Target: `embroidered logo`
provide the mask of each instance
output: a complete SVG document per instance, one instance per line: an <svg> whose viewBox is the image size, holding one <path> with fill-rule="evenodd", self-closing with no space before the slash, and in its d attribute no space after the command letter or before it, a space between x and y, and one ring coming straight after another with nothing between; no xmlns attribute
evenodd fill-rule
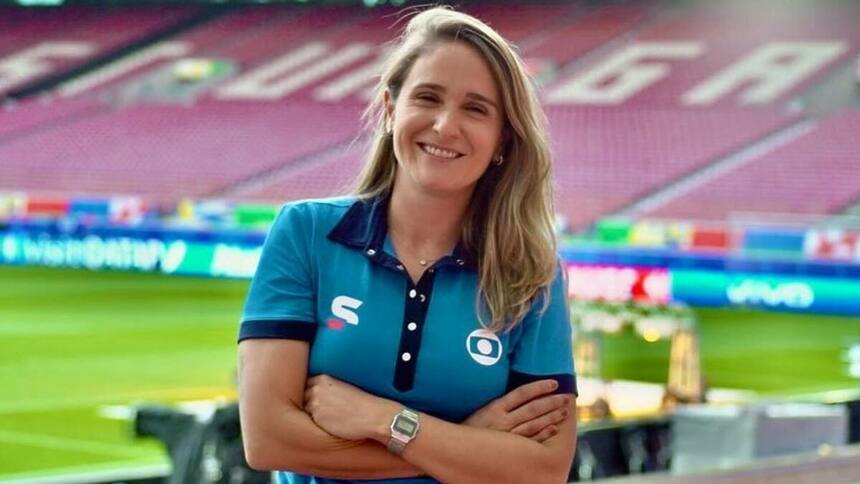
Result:
<svg viewBox="0 0 860 484"><path fill-rule="evenodd" d="M327 324L330 329L339 330L344 328L344 324L359 325L359 315L355 312L364 302L348 296L341 295L334 298L331 305L331 311L335 318L329 319Z"/></svg>
<svg viewBox="0 0 860 484"><path fill-rule="evenodd" d="M478 329L469 334L466 340L466 347L467 351L474 361L485 366L490 366L498 362L502 354L502 345L501 341L496 334L486 329Z"/></svg>

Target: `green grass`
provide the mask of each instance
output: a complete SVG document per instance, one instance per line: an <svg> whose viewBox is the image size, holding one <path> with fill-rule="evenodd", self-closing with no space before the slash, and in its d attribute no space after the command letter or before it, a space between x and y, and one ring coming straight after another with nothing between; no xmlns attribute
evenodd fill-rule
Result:
<svg viewBox="0 0 860 484"><path fill-rule="evenodd" d="M696 308L703 373L709 386L752 390L771 395L795 395L851 388L860 390L860 381L850 376L843 355L851 344L860 344L860 318L758 311L745 309L728 309ZM605 377L620 378L666 383L670 346L667 340L649 344L629 330L620 334L603 337L603 368Z"/></svg>
<svg viewBox="0 0 860 484"><path fill-rule="evenodd" d="M0 267L0 480L11 475L86 466L96 467L166 463L164 451L155 441L133 439L129 423L102 417L98 410L105 405L234 397L235 336L248 281L170 277L154 274ZM699 319L703 367L710 385L785 394L859 387L858 381L847 376L842 354L849 344L860 342L860 319L773 313L745 310L695 309ZM666 382L669 347L667 342L647 343L631 332L604 338L604 372L607 377Z"/></svg>
<svg viewBox="0 0 860 484"><path fill-rule="evenodd" d="M87 465L115 464L147 464L167 462L163 449L153 441L133 440L130 423L101 417L98 408L108 404L128 404L136 402L164 402L234 396L235 342L237 323L248 281L183 278L153 274L0 267L0 479L4 475Z"/></svg>

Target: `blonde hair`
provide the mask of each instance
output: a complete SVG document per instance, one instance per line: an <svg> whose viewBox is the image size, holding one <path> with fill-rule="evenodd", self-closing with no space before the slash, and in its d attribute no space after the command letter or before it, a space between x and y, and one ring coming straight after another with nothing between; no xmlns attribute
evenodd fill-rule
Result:
<svg viewBox="0 0 860 484"><path fill-rule="evenodd" d="M414 62L437 44L444 42L463 42L473 47L485 58L500 89L504 114L503 151L504 162L500 165L491 164L478 181L465 217L461 237L465 247L477 260L479 283L477 311L481 324L494 331L508 330L520 322L540 292L545 293L555 274L558 260L553 225L551 158L545 116L522 60L507 41L490 27L473 17L442 6L423 11L412 17L400 38L396 40L365 117L372 139L369 157L357 181L355 191L361 198L371 198L390 193L394 183L397 163L394 154L393 137L386 133L384 94L387 89L395 100ZM543 308L549 302L545 294Z"/></svg>

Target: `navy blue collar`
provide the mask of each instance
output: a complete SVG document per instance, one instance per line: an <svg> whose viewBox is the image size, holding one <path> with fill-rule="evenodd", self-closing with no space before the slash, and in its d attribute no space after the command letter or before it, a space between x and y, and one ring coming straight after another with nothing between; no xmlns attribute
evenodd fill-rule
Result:
<svg viewBox="0 0 860 484"><path fill-rule="evenodd" d="M328 239L365 252L372 259L378 262L393 262L385 260L391 258L396 265L396 261L387 255L384 250L385 238L388 230L387 217L389 197L384 195L369 199L358 199L348 210L331 231L327 235ZM433 266L449 265L471 270L478 270L475 258L470 255L463 245L461 240L457 245L451 255L439 259Z"/></svg>

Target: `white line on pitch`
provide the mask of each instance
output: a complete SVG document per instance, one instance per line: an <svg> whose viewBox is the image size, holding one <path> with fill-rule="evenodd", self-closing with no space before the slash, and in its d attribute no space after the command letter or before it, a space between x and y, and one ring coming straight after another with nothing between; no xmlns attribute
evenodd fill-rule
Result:
<svg viewBox="0 0 860 484"><path fill-rule="evenodd" d="M104 405L118 403L138 402L149 400L167 401L210 398L217 399L235 399L234 391L219 387L201 387L197 388L180 388L169 390L156 390L148 392L140 392L111 395L100 395L96 397L56 398L48 398L0 403L0 415L12 413L59 410L68 408Z"/></svg>
<svg viewBox="0 0 860 484"><path fill-rule="evenodd" d="M42 434L37 434L0 430L0 442L5 442L15 444L27 445L59 450L105 454L123 457L141 457L141 451L130 449L126 446L107 444L98 442L60 437Z"/></svg>
<svg viewBox="0 0 860 484"><path fill-rule="evenodd" d="M0 475L0 483L5 484L80 484L96 482L117 481L167 476L172 472L172 468L169 464L131 465L123 466L99 464L100 465L81 466L53 469L49 471L30 472Z"/></svg>

